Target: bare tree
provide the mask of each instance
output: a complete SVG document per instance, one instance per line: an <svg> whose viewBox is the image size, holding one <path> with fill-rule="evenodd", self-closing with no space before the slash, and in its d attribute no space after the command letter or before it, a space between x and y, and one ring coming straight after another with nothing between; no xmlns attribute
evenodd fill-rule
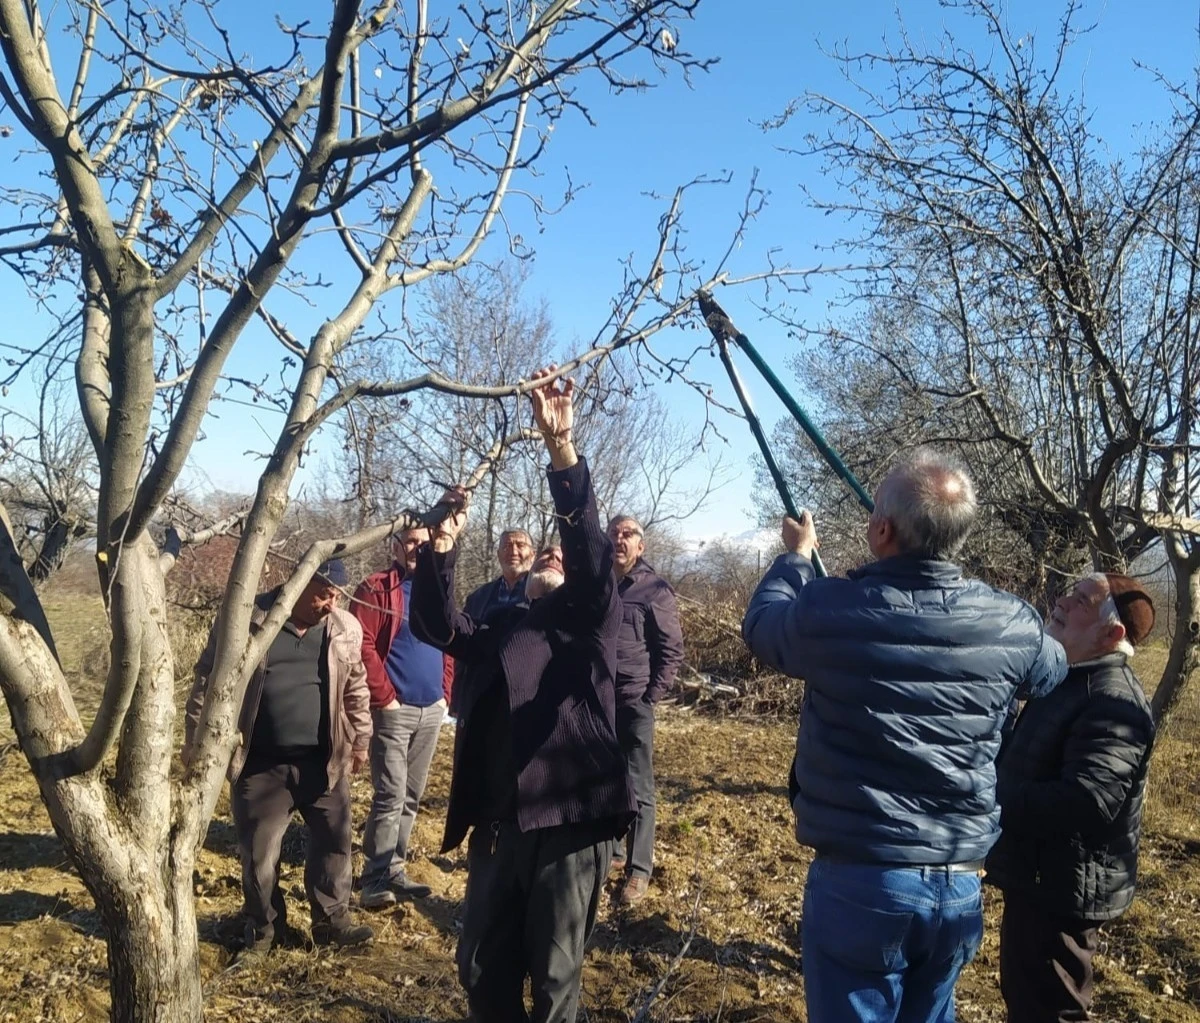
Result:
<svg viewBox="0 0 1200 1023"><path fill-rule="evenodd" d="M60 568L76 544L94 533L95 489L92 448L87 434L55 372L56 364L50 362L39 384L36 412L29 416L13 409L0 414L0 501L11 515L15 541L34 583L42 583Z"/></svg>
<svg viewBox="0 0 1200 1023"><path fill-rule="evenodd" d="M96 717L84 723L59 665L46 616L19 557L6 515L0 515L0 588L13 607L0 616L0 688L57 833L96 902L108 944L113 1020L169 1023L201 1019L201 990L191 872L238 736L235 719L249 677L321 558L363 550L415 519L410 514L307 547L259 631L249 631L254 588L287 513L290 484L317 430L359 400L437 390L483 400L523 394L525 383L463 382L436 370L386 381L349 374L355 346L371 337L399 342L401 316L388 313L409 288L469 264L495 226L511 183L533 165L559 116L584 109L580 83L591 77L618 91L646 87L637 63L693 70L704 65L677 45L662 49L663 28L692 15L694 0L445 6L334 0L327 27L277 22L277 36L235 39L210 0L155 7L136 0L72 0L45 8L36 0L0 0L0 97L28 143L19 183L6 182L0 258L73 329L77 398L94 454L96 559L111 630L111 664ZM280 409L282 422L245 518L216 624L217 653L189 767L172 771L176 746L175 666L166 627L163 567L150 530L178 480L212 403L237 392ZM631 271L596 337L562 367L565 373L626 348L686 379L687 359L654 357L646 340L690 309L692 287L725 280L724 257L703 273L678 242L685 187L670 200L645 267ZM262 377L238 376L229 357L253 343ZM317 300L330 313L313 332L290 326ZM242 57L251 42L263 61ZM273 369L263 346L278 346Z"/></svg>
<svg viewBox="0 0 1200 1023"><path fill-rule="evenodd" d="M576 434L587 455L599 505L615 512L619 507L638 516L648 528L680 520L702 507L727 474L717 458L683 482L685 471L704 459L704 438L674 419L664 401L639 382L636 373L609 360L596 360L580 381ZM342 426L350 470L349 490L365 522L398 508L417 506L434 498L445 482L463 476L497 436L529 423L528 414L510 394L484 402L458 394L431 391L351 406ZM554 328L546 307L522 299L525 266L508 261L495 267L482 265L431 283L417 309L409 312L409 333L401 353L372 346L358 355L396 371L419 372L438 367L462 382L516 385L530 367L571 355L554 338ZM460 579L469 589L496 574L494 555L501 531L509 527L528 528L536 546L546 542L555 530L555 517L537 446L512 448L490 472L476 495L476 521L464 537Z"/></svg>
<svg viewBox="0 0 1200 1023"><path fill-rule="evenodd" d="M847 278L851 298L864 313L809 332L822 349L803 365L833 409L840 439L869 477L878 476L894 452L925 440L959 448L971 463L994 518L1051 576L1078 572L1081 552L1096 568L1122 570L1157 549L1165 551L1177 584L1174 643L1153 704L1163 718L1197 666L1200 649L1200 536L1195 532L1197 423L1200 238L1200 108L1196 93L1163 83L1167 119L1131 159L1112 160L1095 134L1087 109L1060 81L1080 5L1070 2L1048 47L1009 30L1007 15L991 0L946 4L986 29L990 47L985 60L956 43L953 25L932 45L901 32L898 45L878 53L833 53L859 96L853 104L831 96L807 96L804 106L830 128L809 135L802 152L820 158L845 187L837 198L813 200L820 209L853 216L863 233L849 240L864 264ZM882 88L864 88L867 64L884 74Z"/></svg>

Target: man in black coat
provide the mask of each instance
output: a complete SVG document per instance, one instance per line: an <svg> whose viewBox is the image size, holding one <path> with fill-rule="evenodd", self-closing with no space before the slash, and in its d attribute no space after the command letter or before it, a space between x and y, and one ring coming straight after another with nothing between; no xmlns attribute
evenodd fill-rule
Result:
<svg viewBox="0 0 1200 1023"><path fill-rule="evenodd" d="M1150 597L1134 579L1116 573L1085 576L1057 603L1046 629L1074 654L1066 680L1050 694L1026 704L998 759L998 790L1003 834L987 858L987 881L1004 891L999 980L1011 1023L1088 1020L1093 987L1093 961L1100 925L1123 914L1133 900L1146 773L1155 731L1151 708L1127 661L1154 626L1154 609Z"/></svg>
<svg viewBox="0 0 1200 1023"><path fill-rule="evenodd" d="M473 1020L483 1023L570 1023L576 1018L584 948L594 926L599 897L617 841L632 819L635 803L615 729L616 642L622 615L612 568L612 547L599 522L587 467L572 445L573 383L548 382L529 393L550 458L549 480L563 546L544 549L535 561L526 586L528 602L494 609L480 622L454 605L454 542L465 521L465 508L446 520L420 554L412 591L411 623L415 636L450 653L460 667L455 757L443 852L459 845L469 829L467 886L457 962ZM522 984L531 978L533 1012L525 1010ZM553 366L533 376L534 380L553 374Z"/></svg>

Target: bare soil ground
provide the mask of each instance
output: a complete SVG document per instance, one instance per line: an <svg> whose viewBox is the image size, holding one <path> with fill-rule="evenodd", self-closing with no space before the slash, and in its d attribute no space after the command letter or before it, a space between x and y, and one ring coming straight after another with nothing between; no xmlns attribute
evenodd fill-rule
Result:
<svg viewBox="0 0 1200 1023"><path fill-rule="evenodd" d="M646 901L622 914L605 905L586 963L582 1021L623 1023L638 1018L652 989L662 986L646 1021L805 1021L798 935L804 874L811 854L794 843L784 783L794 741L791 723L756 723L667 708L658 728L659 843L657 873ZM445 1023L465 1019L465 1004L455 978L453 951L465 876L465 858L437 856L448 787L452 733L445 729L416 829L411 874L434 887L432 898L368 916L378 932L373 946L356 952L279 950L260 968L239 969L230 952L240 900L239 868L225 802L212 823L195 884L210 1020L272 1023L320 1020L335 1023ZM1098 966L1097 1021L1200 1023L1200 756L1194 747L1200 724L1194 695L1160 741L1152 771L1140 897L1127 917L1104 930ZM105 945L90 898L65 860L21 755L9 747L0 760L0 1023L96 1023L107 1018ZM959 984L959 1018L970 1023L999 1023L1004 1017L997 987L998 894L988 892L986 944ZM75 603L51 606L52 616L70 616L63 662L76 667L82 694L102 652L87 614ZM307 922L302 883L304 830L296 823L285 844L283 881L294 924ZM369 803L369 781L355 779L356 823L360 829ZM0 749L4 745L7 719L0 719Z"/></svg>

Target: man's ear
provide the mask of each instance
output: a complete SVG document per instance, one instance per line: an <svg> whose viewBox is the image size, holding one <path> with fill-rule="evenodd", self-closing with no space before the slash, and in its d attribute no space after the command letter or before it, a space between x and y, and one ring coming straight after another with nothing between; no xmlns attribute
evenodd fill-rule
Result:
<svg viewBox="0 0 1200 1023"><path fill-rule="evenodd" d="M1106 639L1114 645L1120 642L1126 638L1126 630L1124 625L1119 621L1108 626L1106 633Z"/></svg>

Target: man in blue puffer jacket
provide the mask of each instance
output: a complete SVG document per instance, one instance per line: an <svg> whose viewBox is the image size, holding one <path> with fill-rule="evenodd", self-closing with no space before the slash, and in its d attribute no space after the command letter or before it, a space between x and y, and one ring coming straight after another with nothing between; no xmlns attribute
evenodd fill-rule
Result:
<svg viewBox="0 0 1200 1023"><path fill-rule="evenodd" d="M810 516L783 520L783 540L788 551L774 562L751 599L743 624L743 637L757 658L806 684L790 790L798 840L817 852L806 879L801 936L809 1023L954 1021L954 982L978 949L983 930L980 878L984 858L1000 834L995 763L1008 710L1014 699L1050 692L1067 673L1067 651L1045 633L1040 615L1020 599L963 576L952 560L964 543L977 511L973 484L958 460L922 448L890 473L880 486L868 527L868 544L877 560L843 578L816 578L810 559L817 540Z"/></svg>

